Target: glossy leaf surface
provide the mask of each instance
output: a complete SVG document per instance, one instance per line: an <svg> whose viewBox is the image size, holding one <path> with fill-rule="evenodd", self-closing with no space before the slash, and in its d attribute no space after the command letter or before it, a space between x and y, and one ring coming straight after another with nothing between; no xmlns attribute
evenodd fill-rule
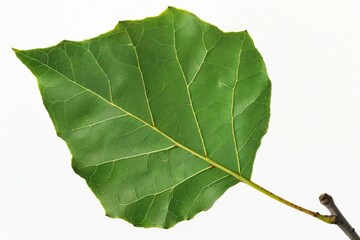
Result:
<svg viewBox="0 0 360 240"><path fill-rule="evenodd" d="M23 51L15 50L18 57L37 77L44 104L50 115L59 136L65 140L73 156L72 165L75 172L84 178L105 209L108 216L122 218L137 226L168 228L185 219L190 219L199 212L209 209L218 198L230 187L239 182L231 173L250 179L256 152L267 129L270 113L270 83L263 60L247 32L225 33L188 12L173 8L169 8L158 16L141 20L119 22L115 29L98 37L80 42L64 41L54 47Z"/></svg>

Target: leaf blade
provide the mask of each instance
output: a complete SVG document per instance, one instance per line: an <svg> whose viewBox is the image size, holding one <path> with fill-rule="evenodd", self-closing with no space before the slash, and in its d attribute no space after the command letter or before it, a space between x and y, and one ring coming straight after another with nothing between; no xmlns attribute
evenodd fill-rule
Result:
<svg viewBox="0 0 360 240"><path fill-rule="evenodd" d="M106 210L108 216L123 218L137 226L150 227L170 227L182 220L192 218L197 213L207 209L230 187L238 182L237 176L250 178L256 151L267 128L269 116L270 84L262 58L255 48L247 32L225 33L185 11L169 8L159 16L138 21L120 22L115 29L96 38L80 42L67 41L50 48L15 52L21 61L37 76L44 103L53 121L59 136L66 141L73 156L73 169L85 179ZM199 52L195 51L192 44L201 46Z"/></svg>

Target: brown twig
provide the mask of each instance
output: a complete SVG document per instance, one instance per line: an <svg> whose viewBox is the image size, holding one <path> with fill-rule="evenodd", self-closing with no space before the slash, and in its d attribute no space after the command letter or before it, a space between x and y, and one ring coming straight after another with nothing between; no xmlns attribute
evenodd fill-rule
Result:
<svg viewBox="0 0 360 240"><path fill-rule="evenodd" d="M333 198L329 195L325 193L320 195L319 199L322 205L323 205L329 210L332 215L336 217L336 220L333 222L352 240L360 240L360 238L353 227L352 227L342 214L335 204Z"/></svg>

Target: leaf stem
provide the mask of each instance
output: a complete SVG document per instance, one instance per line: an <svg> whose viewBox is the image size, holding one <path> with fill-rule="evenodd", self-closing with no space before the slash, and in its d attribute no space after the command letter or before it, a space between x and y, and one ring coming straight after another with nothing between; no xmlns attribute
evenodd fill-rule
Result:
<svg viewBox="0 0 360 240"><path fill-rule="evenodd" d="M314 217L324 222L331 224L335 223L336 219L336 216L330 215L323 215L317 212L312 211L295 204L271 192L248 179L242 179L241 181L253 188L270 197L286 205L304 213Z"/></svg>
<svg viewBox="0 0 360 240"><path fill-rule="evenodd" d="M182 144L176 143L176 145L192 153L196 156L212 165L213 166L225 172L251 187L268 196L286 205L304 213L314 217L324 222L331 224L335 223L336 219L336 216L332 215L323 215L317 212L312 211L295 204L275 194L264 188L252 181L248 179L247 179L241 175L232 171L218 163L193 151Z"/></svg>
<svg viewBox="0 0 360 240"><path fill-rule="evenodd" d="M243 176L230 170L218 163L210 159L192 151L192 150L180 144L177 145L191 152L198 157L204 160L213 166L225 172L251 187L268 196L286 205L304 213L314 217L324 222L331 224L335 222L336 220L336 216L330 215L323 215L317 212L312 211L295 204L275 194L264 188L252 181L243 177Z"/></svg>

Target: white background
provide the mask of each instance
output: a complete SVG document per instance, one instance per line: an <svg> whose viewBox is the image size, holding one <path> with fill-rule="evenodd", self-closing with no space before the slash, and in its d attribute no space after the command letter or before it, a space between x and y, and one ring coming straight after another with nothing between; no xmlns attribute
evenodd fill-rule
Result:
<svg viewBox="0 0 360 240"><path fill-rule="evenodd" d="M118 20L141 19L145 17L157 15L170 5L190 11L226 31L236 31L248 29L265 61L273 84L272 111L269 130L257 155L252 180L286 198L312 210L327 213L326 209L318 202L318 194L325 192L332 194L337 203L354 227L360 231L360 76L360 4L359 0L304 0L300 1L276 0L223 0L219 1L201 0L129 0L125 1L89 0L76 1L72 0L51 1L43 0L22 1L18 0L0 0L0 219L0 240L31 239L38 240L67 239L87 240L98 239L152 240L217 239L317 239L337 240L346 238L338 228L287 207L242 184L238 184L225 193L209 211L198 214L194 219L180 223L170 230L136 228L122 220L116 220L105 217L103 209L84 181L73 172L70 165L71 157L64 142L56 136L54 128L42 103L35 79L27 68L15 57L10 47L25 49L51 46L64 39L77 40L94 37L113 28Z"/></svg>

